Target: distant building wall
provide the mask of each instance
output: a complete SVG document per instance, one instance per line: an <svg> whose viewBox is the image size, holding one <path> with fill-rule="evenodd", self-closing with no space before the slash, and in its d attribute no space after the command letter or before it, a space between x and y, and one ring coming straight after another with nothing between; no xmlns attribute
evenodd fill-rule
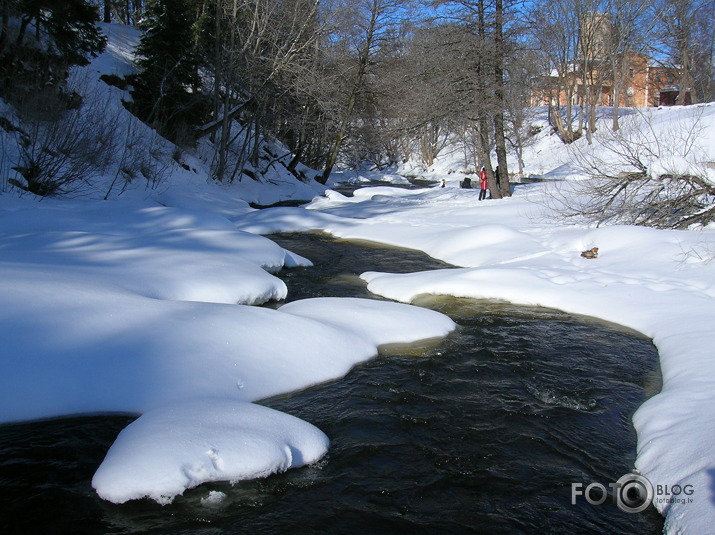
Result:
<svg viewBox="0 0 715 535"><path fill-rule="evenodd" d="M661 105L661 90L667 86L672 85L675 78L674 70L664 67L653 62L650 57L644 54L632 53L628 58L619 95L619 107L648 107ZM540 87L532 93L531 103L533 106L548 105L550 99L556 104L564 107L570 97L572 105L580 105L584 93L582 71L579 71L580 65L574 61L572 70L565 76L544 76L540 81ZM595 72L589 77L594 80L601 79L600 87L592 87L593 91L600 94L599 104L603 106L614 106L613 81L611 76L605 76L605 70L600 76Z"/></svg>

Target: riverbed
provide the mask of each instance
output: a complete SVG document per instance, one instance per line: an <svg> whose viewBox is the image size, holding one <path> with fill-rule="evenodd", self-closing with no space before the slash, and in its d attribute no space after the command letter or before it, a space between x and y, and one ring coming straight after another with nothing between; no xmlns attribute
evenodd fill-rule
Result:
<svg viewBox="0 0 715 535"><path fill-rule="evenodd" d="M660 533L664 522L654 509L627 515L610 500L599 506L572 499L572 483L613 482L634 467L636 437L629 419L638 406L660 389L657 351L649 340L635 332L597 320L540 308L519 307L497 302L423 296L416 303L446 313L458 323L458 329L447 339L384 349L376 359L357 367L342 380L262 402L319 426L332 439L328 455L318 464L261 480L200 486L164 507L145 501L114 506L99 499L90 487L91 476L120 429L134 418L130 415L98 415L0 426L0 495L3 512L0 527L3 533L327 533ZM321 295L371 297L358 275L365 271L407 272L450 267L417 252L337 241L319 233L272 235L279 244L312 260L316 266L283 271L291 300Z"/></svg>

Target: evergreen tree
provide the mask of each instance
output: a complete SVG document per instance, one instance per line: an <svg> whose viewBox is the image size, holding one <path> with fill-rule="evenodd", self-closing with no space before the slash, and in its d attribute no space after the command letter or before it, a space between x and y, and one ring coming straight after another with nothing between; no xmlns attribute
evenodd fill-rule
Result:
<svg viewBox="0 0 715 535"><path fill-rule="evenodd" d="M81 0L52 0L44 3L52 6L48 16L47 12L41 12L42 21L50 36L52 45L58 54L69 60L73 64L84 65L88 63L87 56L93 56L103 50L107 40L97 26L98 16L98 9Z"/></svg>
<svg viewBox="0 0 715 535"><path fill-rule="evenodd" d="M69 66L88 64L88 57L95 56L103 50L106 40L97 26L98 10L83 0L3 0L2 5L2 26L0 30L0 88L2 95L12 101L22 100L26 96L40 90L44 92L51 90L61 94Z"/></svg>
<svg viewBox="0 0 715 535"><path fill-rule="evenodd" d="M133 110L139 117L158 128L163 135L175 141L187 141L191 136L191 130L201 119L203 108L198 71L199 62L194 46L191 12L187 0L152 0L147 3L141 27L145 32L137 49L138 63L141 73L129 79L132 84Z"/></svg>

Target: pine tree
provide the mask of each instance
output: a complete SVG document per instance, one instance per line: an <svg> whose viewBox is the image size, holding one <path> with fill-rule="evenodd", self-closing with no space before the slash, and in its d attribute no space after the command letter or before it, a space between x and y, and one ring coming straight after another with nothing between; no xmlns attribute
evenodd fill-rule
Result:
<svg viewBox="0 0 715 535"><path fill-rule="evenodd" d="M0 12L2 19L0 30L0 94L14 102L41 91L45 94L53 92L61 95L68 68L73 65L87 65L89 57L95 56L103 50L106 40L97 26L98 14L97 8L82 0L3 0Z"/></svg>
<svg viewBox="0 0 715 535"><path fill-rule="evenodd" d="M88 63L87 57L95 55L105 49L106 39L95 23L99 20L97 8L81 0L52 0L45 3L51 6L51 11L44 22L48 32L52 39L53 45L58 53L74 64L84 65Z"/></svg>
<svg viewBox="0 0 715 535"><path fill-rule="evenodd" d="M187 0L152 0L147 3L141 27L145 32L137 49L137 64L141 70L140 74L130 79L132 86L133 110L139 117L158 128L163 135L175 141L187 141L191 136L190 130L200 122L204 106L200 92L199 63L194 47L191 13Z"/></svg>

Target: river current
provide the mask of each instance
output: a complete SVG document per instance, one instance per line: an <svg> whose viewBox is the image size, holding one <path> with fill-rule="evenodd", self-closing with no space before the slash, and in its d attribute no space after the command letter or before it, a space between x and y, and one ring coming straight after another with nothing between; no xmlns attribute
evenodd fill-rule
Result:
<svg viewBox="0 0 715 535"><path fill-rule="evenodd" d="M261 480L200 486L164 507L148 501L116 505L100 501L91 488L90 479L118 432L135 417L128 415L97 415L0 426L0 533L13 534L154 533L158 534L319 533L450 534L473 533L555 534L570 533L661 533L664 521L652 508L637 514L624 513L610 500L594 506L579 496L572 504L572 484L598 482L606 486L634 468L636 437L630 419L637 406L660 389L657 351L647 338L616 325L546 309L521 307L495 302L425 296L416 303L446 313L458 323L458 329L443 340L384 348L377 358L354 369L343 379L261 403L314 423L332 439L328 455L317 464ZM312 260L316 266L283 271L291 300L324 295L371 297L358 275L366 270L404 272L447 267L421 253L338 241L319 234L283 234L270 237L283 246Z"/></svg>

